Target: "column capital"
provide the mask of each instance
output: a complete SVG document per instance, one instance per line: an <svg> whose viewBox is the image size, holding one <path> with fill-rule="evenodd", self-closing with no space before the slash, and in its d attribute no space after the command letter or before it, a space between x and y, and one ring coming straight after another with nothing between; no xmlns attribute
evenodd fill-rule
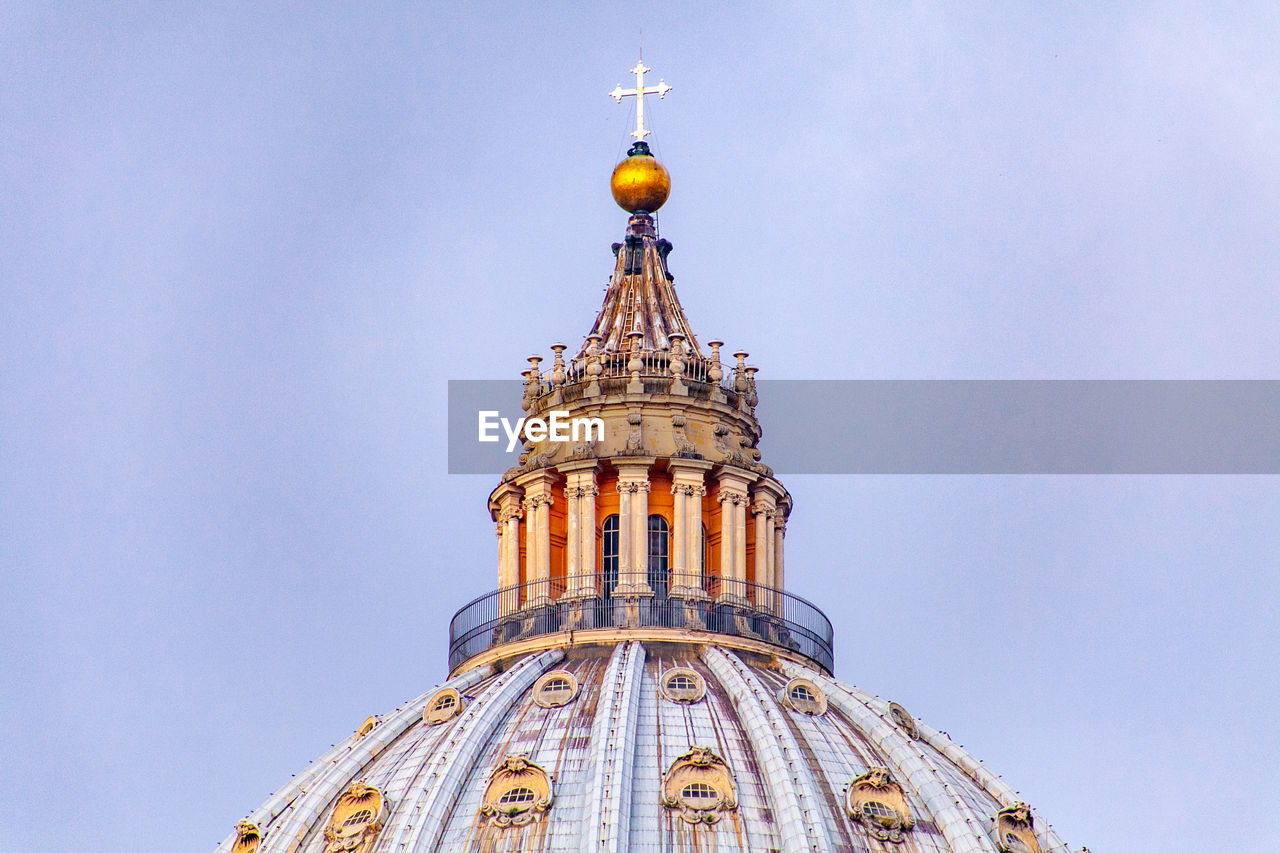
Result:
<svg viewBox="0 0 1280 853"><path fill-rule="evenodd" d="M651 485L647 480L643 481L620 481L616 485L616 489L619 494L626 494L649 493L651 490Z"/></svg>
<svg viewBox="0 0 1280 853"><path fill-rule="evenodd" d="M498 514L497 521L501 524L505 524L513 518L519 519L523 517L523 510L520 503L503 508Z"/></svg>
<svg viewBox="0 0 1280 853"><path fill-rule="evenodd" d="M520 505L524 490L509 483L504 483L492 492L489 499L489 506L491 517L494 521L503 520L500 516L512 508Z"/></svg>
<svg viewBox="0 0 1280 853"><path fill-rule="evenodd" d="M707 493L707 489L699 483L677 483L672 484L670 491L673 495L698 496L705 496Z"/></svg>
<svg viewBox="0 0 1280 853"><path fill-rule="evenodd" d="M533 510L539 507L553 505L554 501L553 495L549 494L533 494L526 497L523 501L523 505L526 510Z"/></svg>

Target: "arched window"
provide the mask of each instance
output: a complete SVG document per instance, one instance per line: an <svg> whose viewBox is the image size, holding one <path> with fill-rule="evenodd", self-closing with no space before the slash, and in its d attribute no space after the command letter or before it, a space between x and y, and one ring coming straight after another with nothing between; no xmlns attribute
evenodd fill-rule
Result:
<svg viewBox="0 0 1280 853"><path fill-rule="evenodd" d="M536 798L534 791L526 787L517 787L508 790L502 794L498 801L500 805L508 806L525 807L532 804Z"/></svg>
<svg viewBox="0 0 1280 853"><path fill-rule="evenodd" d="M648 524L648 567L647 576L648 584L658 598L666 598L669 584L669 527L667 521L662 515L649 515Z"/></svg>
<svg viewBox="0 0 1280 853"><path fill-rule="evenodd" d="M603 538L602 549L603 594L605 598L609 597L618 581L619 563L619 516L615 514L607 517L604 521L602 529Z"/></svg>

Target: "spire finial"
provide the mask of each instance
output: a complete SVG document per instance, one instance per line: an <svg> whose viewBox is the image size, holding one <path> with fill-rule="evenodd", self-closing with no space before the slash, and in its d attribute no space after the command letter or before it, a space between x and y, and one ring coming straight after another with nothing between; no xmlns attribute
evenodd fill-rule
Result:
<svg viewBox="0 0 1280 853"><path fill-rule="evenodd" d="M661 77L658 86L644 87L644 73L653 70L643 65L642 58L630 72L636 76L636 88L623 90L619 83L609 94L619 105L624 97L633 96L637 98L636 121L636 130L630 133L639 143L652 133L644 127L644 94L657 94L661 100L672 88Z"/></svg>

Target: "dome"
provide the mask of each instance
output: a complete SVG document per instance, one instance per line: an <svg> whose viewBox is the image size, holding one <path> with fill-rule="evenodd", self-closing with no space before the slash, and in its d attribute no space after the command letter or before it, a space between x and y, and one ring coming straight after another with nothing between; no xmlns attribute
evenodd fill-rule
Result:
<svg viewBox="0 0 1280 853"><path fill-rule="evenodd" d="M511 661L470 668L394 711L369 722L291 781L241 825L262 851L309 853L397 851L769 851L924 851L1065 850L1060 840L1026 808L1009 787L953 742L897 705L835 680L813 665L723 645L628 640L612 644L558 645ZM247 853L232 836L218 853Z"/></svg>
<svg viewBox="0 0 1280 853"><path fill-rule="evenodd" d="M651 213L659 209L666 201L670 192L670 177L664 166L652 156L646 143L637 141L630 149L627 157L615 167L611 179L611 192L617 204L629 213Z"/></svg>
<svg viewBox="0 0 1280 853"><path fill-rule="evenodd" d="M755 373L744 350L722 365L718 339L700 345L677 298L667 260L671 249L650 213L667 198L667 175L641 140L613 176L615 198L631 213L599 314L576 357L556 343L550 370L531 357L520 406L531 420L560 417L573 424L572 437L527 431L518 463L502 474L487 503L497 539L497 588L460 608L449 625L448 680L392 712L370 719L238 824L217 853L556 853L644 851L872 853L1063 853L1067 848L1009 787L960 748L900 706L834 679L834 628L817 606L786 591L786 529L793 498L761 456ZM637 98L646 91L637 64Z"/></svg>

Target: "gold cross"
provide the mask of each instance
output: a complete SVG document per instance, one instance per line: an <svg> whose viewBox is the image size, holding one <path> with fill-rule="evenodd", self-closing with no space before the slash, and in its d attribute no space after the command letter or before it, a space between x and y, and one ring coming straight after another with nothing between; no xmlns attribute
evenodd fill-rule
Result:
<svg viewBox="0 0 1280 853"><path fill-rule="evenodd" d="M644 66L642 60L630 72L636 76L636 86L632 89L622 89L619 83L614 90L608 93L619 105L623 98L629 96L635 96L637 100L636 120L637 124L636 130L630 134L639 141L643 141L651 132L644 127L644 116L643 99L645 94L657 94L661 100L673 88L660 79L658 86L644 87L643 75L651 69Z"/></svg>

